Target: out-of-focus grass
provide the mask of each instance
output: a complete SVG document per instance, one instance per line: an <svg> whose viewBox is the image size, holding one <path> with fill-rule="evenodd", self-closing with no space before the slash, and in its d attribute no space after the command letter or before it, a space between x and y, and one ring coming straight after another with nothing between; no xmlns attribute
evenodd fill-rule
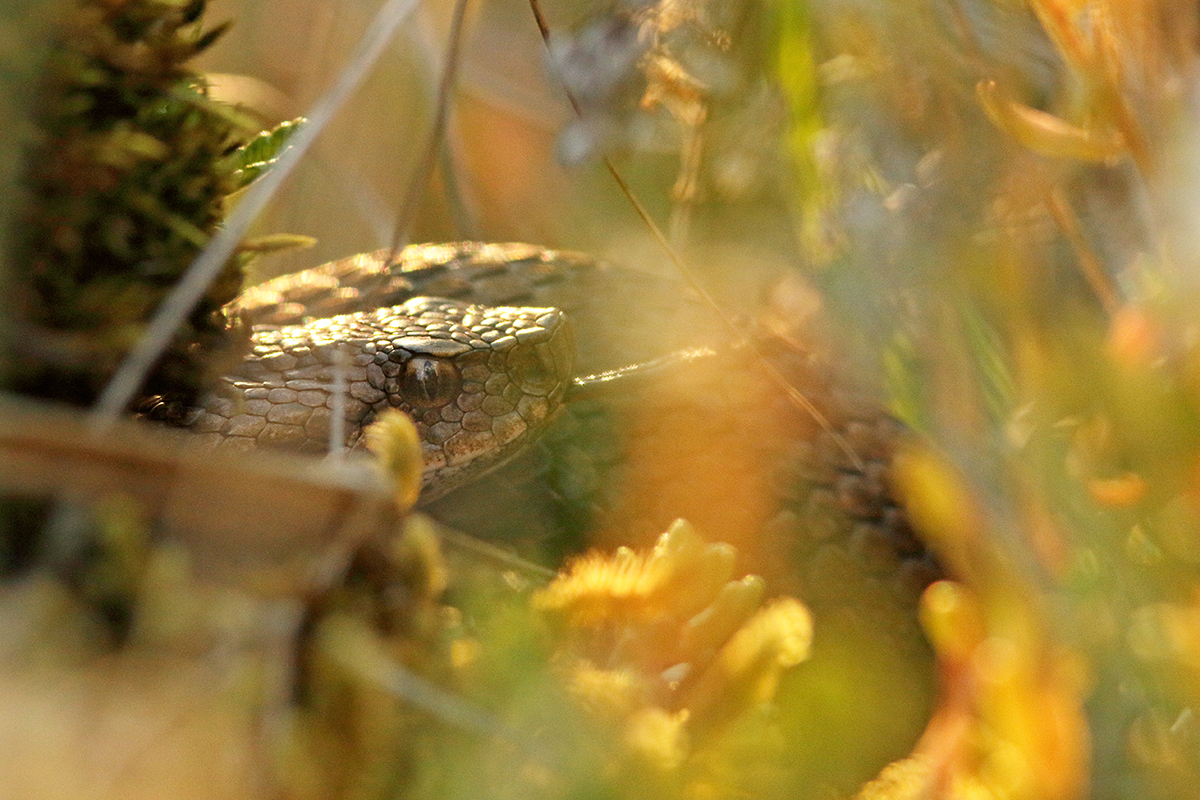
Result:
<svg viewBox="0 0 1200 800"><path fill-rule="evenodd" d="M922 613L945 680L941 705L913 759L890 771L865 797L1187 797L1198 781L1197 530L1200 502L1195 486L1200 440L1195 323L1196 208L1195 8L1185 3L964 0L848 3L817 0L766 14L762 73L774 69L791 114L794 174L748 169L738 178L786 177L734 202L716 191L696 202L684 252L749 303L766 272L800 266L820 285L868 384L886 386L892 408L916 433L897 473L911 511L955 578L928 592ZM671 674L630 658L629 647L674 643L682 610L651 633L620 624L585 633L529 611L529 574L498 568L443 609L429 549L408 539L380 558L385 582L340 585L305 631L316 657L269 710L307 701L282 762L301 797L362 792L434 796L843 796L894 752L921 705L919 680L905 673L891 687L871 668L886 662L890 645L864 632L823 646L840 656L789 666L770 693L755 681L730 708L646 703L647 684L669 695ZM426 197L417 238L523 238L608 252L648 268L666 269L618 194L594 165L567 172L554 162L555 133L569 117L563 99L541 74L542 47L521 3L482 9L460 90L452 139L467 227L434 184ZM321 247L293 267L384 245L428 119L442 14L433 8L328 138L263 227L318 236ZM256 103L269 123L293 117L328 83L370 13L358 4L258 2L228 8L240 21L206 66L245 79L222 83L226 96ZM382 652L397 665L430 664L435 682L467 706L415 713L372 668ZM680 153L661 148L622 153L620 162L661 220L669 218ZM232 691L228 721L240 758L255 760L246 694ZM763 130L763 150L774 152L770 126L728 110L728 130ZM35 605L77 626L82 611L56 595ZM285 671L289 662L275 651L245 673ZM189 724L206 701L165 707ZM341 644L356 649L358 669L336 655ZM585 670L580 651L606 662ZM113 696L149 703L141 691ZM333 756L342 772L320 773Z"/></svg>
<svg viewBox="0 0 1200 800"><path fill-rule="evenodd" d="M960 722L956 747L927 740L949 793L1001 797L1185 797L1200 765L1194 721L1195 666L1185 631L1197 588L1195 487L1200 408L1195 390L1196 184L1195 6L1184 3L979 2L813 5L813 49L819 54L821 151L803 143L799 157L841 177L836 205L823 210L841 248L817 255L841 314L858 330L900 413L922 436L899 470L914 516L961 583L929 595L927 611L935 643L951 677L943 711Z"/></svg>

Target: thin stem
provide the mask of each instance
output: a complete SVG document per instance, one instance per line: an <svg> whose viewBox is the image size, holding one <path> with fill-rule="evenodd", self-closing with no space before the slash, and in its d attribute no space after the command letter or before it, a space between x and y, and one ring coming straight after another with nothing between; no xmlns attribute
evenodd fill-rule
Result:
<svg viewBox="0 0 1200 800"><path fill-rule="evenodd" d="M709 307L728 330L736 344L746 348L765 371L770 379L782 389L791 401L811 417L831 438L846 455L856 469L863 470L864 464L843 436L835 429L826 416L779 372L753 340L727 316L670 243L663 231L634 193L611 159L603 155L603 163L609 173L662 250L684 280L699 296L704 304ZM537 0L530 0L530 6L544 43L549 48L550 30ZM582 116L581 106L570 90L564 84L564 92L577 115Z"/></svg>
<svg viewBox="0 0 1200 800"><path fill-rule="evenodd" d="M421 161L411 176L405 197L397 216L394 235L387 263L391 264L409 240L418 202L428 183L444 141L450 108L450 99L456 85L463 26L468 0L456 0L454 8L444 66L438 89L435 116Z"/></svg>

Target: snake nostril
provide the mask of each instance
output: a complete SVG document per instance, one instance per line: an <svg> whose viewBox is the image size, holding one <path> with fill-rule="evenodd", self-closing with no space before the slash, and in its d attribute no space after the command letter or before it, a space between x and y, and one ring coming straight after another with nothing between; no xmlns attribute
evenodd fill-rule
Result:
<svg viewBox="0 0 1200 800"><path fill-rule="evenodd" d="M406 400L411 406L421 408L431 408L443 405L456 397L461 387L461 377L456 366L445 360L418 356L410 359L405 363L400 380L400 390Z"/></svg>

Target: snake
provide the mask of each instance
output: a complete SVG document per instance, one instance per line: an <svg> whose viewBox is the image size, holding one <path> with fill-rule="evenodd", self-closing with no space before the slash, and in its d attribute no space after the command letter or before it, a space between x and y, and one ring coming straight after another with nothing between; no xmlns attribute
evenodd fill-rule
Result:
<svg viewBox="0 0 1200 800"><path fill-rule="evenodd" d="M887 482L897 424L877 404L844 392L828 364L770 339L762 344L779 372L806 391L824 416L824 425L789 403L681 282L619 267L585 254L514 243L459 242L362 253L268 281L244 291L226 311L253 324L252 351L194 415L192 431L220 448L284 447L302 451L326 451L332 437L355 450L365 427L385 408L400 408L414 419L425 461L421 510L446 528L480 537L537 563L555 563L584 547L647 545L676 517L686 517L709 538L732 544L741 568L761 576L771 591L796 597L812 611L818 633L809 667L818 696L844 683L855 699L840 701L821 724L840 732L862 724L883 744L879 764L907 753L926 721L933 696L931 654L917 623L916 600L941 569L911 529ZM710 349L714 356L684 364L682 372L655 374L647 385L627 384L599 400L572 396L580 378L650 363L688 348ZM340 408L345 432L337 434L331 422ZM889 704L881 722L878 703Z"/></svg>
<svg viewBox="0 0 1200 800"><path fill-rule="evenodd" d="M610 280L612 268L582 254L513 243L462 243L408 246L392 260L388 250L360 254L270 280L244 291L226 311L254 325L251 351L234 371L224 377L188 420L188 428L216 448L241 450L262 446L326 453L331 447L362 447L362 430L386 408L398 408L413 418L421 443L424 466L422 498L431 501L510 459L535 440L560 411L578 363L589 372L602 372L629 360L647 360L672 346L642 337L619 345L620 356L603 357L601 347L578 359L573 325L566 312L543 301L552 293L556 303L572 302L578 312L596 280Z"/></svg>
<svg viewBox="0 0 1200 800"><path fill-rule="evenodd" d="M620 517L596 522L624 537L633 523L660 527L676 514L708 516L727 538L739 517L751 537L763 529L787 546L785 559L763 556L756 568L775 571L780 583L791 579L779 563L805 563L809 573L795 589L819 606L813 587L830 585L829 576L862 575L867 594L886 584L909 605L938 571L891 494L887 474L896 424L876 405L841 392L827 365L785 350L780 367L816 398L829 423L822 426L757 384L753 360L729 345L727 332L679 281L615 266L586 254L517 243L456 242L361 253L247 288L226 310L254 325L252 351L234 372L226 376L191 420L191 431L220 448L246 449L264 445L327 452L338 408L343 415L339 446L361 447L363 430L384 408L399 408L414 418L425 461L421 502L432 504L462 529L477 529L480 520L461 516L477 506L486 523L518 506L522 515L561 501L570 486L497 500L512 484L479 479L533 449L564 413L575 378L648 363L691 346L720 353L687 377L686 398L670 391L665 401L632 392L615 433L605 429L598 439L624 439L622 460L636 462L644 475L630 479L642 496ZM668 480L702 486L690 493L726 499L722 510L696 512L685 491L676 509L668 491L657 486L667 469L681 474ZM607 467L597 479L601 494L618 481ZM766 476L767 489L745 483L746 471ZM579 503L594 506L595 485ZM733 440L734 450L722 449L721 440ZM530 527L525 516L512 527Z"/></svg>
<svg viewBox="0 0 1200 800"><path fill-rule="evenodd" d="M812 398L823 422L791 403L701 303L676 280L623 268L585 254L516 243L459 242L362 253L270 280L243 291L226 310L253 325L251 351L190 416L190 433L219 449L284 448L308 453L363 446L363 431L384 409L399 408L414 420L424 460L420 507L442 525L494 541L533 561L555 563L583 546L604 548L651 543L677 516L735 548L742 568L761 576L773 590L799 598L812 610L828 643L850 638L896 680L923 684L930 656L916 618L917 598L942 570L914 533L890 488L889 469L898 425L876 403L845 391L830 364L767 337L761 344L778 371ZM574 397L581 377L614 373L633 365L653 363L691 347L714 354L653 377L645 386L627 382L600 400ZM927 685L905 696L929 696Z"/></svg>
<svg viewBox="0 0 1200 800"><path fill-rule="evenodd" d="M437 298L417 297L369 312L344 314L297 325L261 328L254 333L253 351L233 374L221 379L222 386L192 423L192 428L233 447L264 444L320 451L330 446L330 436L342 439L333 445L359 446L364 428L385 408L398 408L413 418L421 442L425 495L439 495L506 458L543 429L561 405L573 367L573 334L568 320L555 308L489 307Z"/></svg>

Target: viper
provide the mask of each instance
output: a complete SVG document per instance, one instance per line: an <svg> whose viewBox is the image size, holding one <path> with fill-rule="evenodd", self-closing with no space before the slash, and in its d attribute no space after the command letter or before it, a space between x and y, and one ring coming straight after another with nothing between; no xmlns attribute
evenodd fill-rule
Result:
<svg viewBox="0 0 1200 800"><path fill-rule="evenodd" d="M361 430L384 408L401 408L413 418L421 438L425 462L423 501L458 528L534 538L566 526L586 528L592 544L613 545L649 540L680 515L740 549L748 568L766 574L777 588L798 594L817 609L853 605L903 609L908 620L917 594L938 572L890 492L889 459L899 427L879 406L850 389L831 358L798 349L776 336L759 335L750 352L679 281L622 268L582 254L519 244L464 242L358 254L246 289L226 310L254 324L253 351L192 416L192 430L218 447L247 448L263 444L313 451L359 446ZM595 376L622 375L599 404L574 399ZM639 382L636 376L678 353L705 353ZM798 407L776 383L780 376L811 398L812 408ZM514 459L526 463L489 479L483 475ZM537 450L552 450L533 466L527 464ZM769 358L774 374L760 367Z"/></svg>
<svg viewBox="0 0 1200 800"><path fill-rule="evenodd" d="M316 452L360 445L362 431L385 407L399 408L413 418L422 442L425 465L423 497L430 501L523 451L557 415L578 368L590 374L610 376L627 366L669 356L682 338L669 335L661 313L669 294L659 285L649 292L626 286L633 293L604 305L607 314L616 314L625 338L599 333L606 326L588 310L584 297L595 306L599 283L651 283L654 279L614 268L583 255L516 244L467 243L411 246L389 263L387 251L357 255L276 279L246 290L227 311L255 325L251 354L217 386L189 421L189 428L219 448L242 449L263 445ZM578 353L573 318L579 316L591 333Z"/></svg>

